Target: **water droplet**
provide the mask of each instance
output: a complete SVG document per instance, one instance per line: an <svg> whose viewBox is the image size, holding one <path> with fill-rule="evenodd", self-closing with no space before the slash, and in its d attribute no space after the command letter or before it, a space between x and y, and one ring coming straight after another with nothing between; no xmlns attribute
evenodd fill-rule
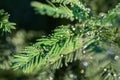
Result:
<svg viewBox="0 0 120 80"><path fill-rule="evenodd" d="M79 72L83 74L85 72L84 69L83 69Z"/></svg>
<svg viewBox="0 0 120 80"><path fill-rule="evenodd" d="M116 74L112 75L115 77L118 75Z"/></svg>
<svg viewBox="0 0 120 80"><path fill-rule="evenodd" d="M80 2L77 3L80 5Z"/></svg>
<svg viewBox="0 0 120 80"><path fill-rule="evenodd" d="M83 50L83 54L87 53L85 52L87 51Z"/></svg>
<svg viewBox="0 0 120 80"><path fill-rule="evenodd" d="M114 58L116 60L120 59L118 58L120 57L116 55Z"/></svg>
<svg viewBox="0 0 120 80"><path fill-rule="evenodd" d="M72 79L74 75L72 74L69 75Z"/></svg>
<svg viewBox="0 0 120 80"><path fill-rule="evenodd" d="M75 17L75 19L78 19L78 17Z"/></svg>
<svg viewBox="0 0 120 80"><path fill-rule="evenodd" d="M91 57L90 55L90 59L93 59L92 55Z"/></svg>
<svg viewBox="0 0 120 80"><path fill-rule="evenodd" d="M50 75L49 80L53 80L53 79Z"/></svg>
<svg viewBox="0 0 120 80"><path fill-rule="evenodd" d="M72 27L72 30L75 31L75 27Z"/></svg>
<svg viewBox="0 0 120 80"><path fill-rule="evenodd" d="M105 71L107 71L106 67L104 70Z"/></svg>
<svg viewBox="0 0 120 80"><path fill-rule="evenodd" d="M59 55L62 57L63 57L63 55Z"/></svg>
<svg viewBox="0 0 120 80"><path fill-rule="evenodd" d="M63 37L63 35L60 35L60 37Z"/></svg>
<svg viewBox="0 0 120 80"><path fill-rule="evenodd" d="M100 13L99 16L101 18L102 18L107 14L104 13Z"/></svg>
<svg viewBox="0 0 120 80"><path fill-rule="evenodd" d="M90 13L91 9L90 8L86 8L87 12Z"/></svg>
<svg viewBox="0 0 120 80"><path fill-rule="evenodd" d="M83 64L86 68L88 66L88 62L84 61Z"/></svg>
<svg viewBox="0 0 120 80"><path fill-rule="evenodd" d="M111 74L112 73L108 73L109 77Z"/></svg>
<svg viewBox="0 0 120 80"><path fill-rule="evenodd" d="M68 29L66 32L69 33Z"/></svg>
<svg viewBox="0 0 120 80"><path fill-rule="evenodd" d="M70 20L73 21L74 19L75 18L71 17Z"/></svg>
<svg viewBox="0 0 120 80"><path fill-rule="evenodd" d="M76 80L77 78L77 76L73 74L70 74L69 77Z"/></svg>

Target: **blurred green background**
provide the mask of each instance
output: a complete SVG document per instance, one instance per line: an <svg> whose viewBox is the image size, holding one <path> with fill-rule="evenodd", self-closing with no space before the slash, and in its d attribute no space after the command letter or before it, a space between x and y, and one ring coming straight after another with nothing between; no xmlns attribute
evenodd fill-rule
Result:
<svg viewBox="0 0 120 80"><path fill-rule="evenodd" d="M36 39L40 38L41 36L50 34L58 25L67 24L68 21L67 21L63 19L55 19L51 17L44 15L45 16L37 14L36 14L34 10L31 6L30 4L32 0L0 0L0 9L3 9L10 14L10 18L9 20L16 23L16 30L15 30L10 34L8 33L4 35L0 36L0 80L26 80L28 79L28 75L25 75L20 72L15 73L10 70L10 66L9 59L10 56L15 54L16 53L25 46L28 45L32 44L34 43ZM96 15L98 15L101 13L107 13L107 11L115 7L115 6L120 0L83 0L86 4L87 7L91 8L92 12ZM63 75L66 73L64 73L61 68L60 70L56 71L55 75L57 76L61 74L61 76ZM79 67L77 65L73 64L72 65L71 69L75 69L73 68L76 67L76 69L72 71L74 71L78 72L77 70ZM45 3L47 2L44 0L35 0ZM120 39L119 37L116 41L119 41ZM62 69L65 70L65 67ZM61 79L58 80L62 80L62 78L60 77ZM31 80L35 80L33 79L31 78ZM78 63L78 60L77 62L74 63ZM120 43L119 44L120 46Z"/></svg>

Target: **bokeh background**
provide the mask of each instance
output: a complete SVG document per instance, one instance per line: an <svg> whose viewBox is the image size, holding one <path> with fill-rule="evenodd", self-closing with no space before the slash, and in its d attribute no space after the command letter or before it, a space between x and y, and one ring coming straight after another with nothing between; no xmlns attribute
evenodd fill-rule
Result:
<svg viewBox="0 0 120 80"><path fill-rule="evenodd" d="M35 1L35 0L0 0L0 9L3 9L10 14L10 21L16 23L16 30L12 30L14 31L10 34L8 33L4 35L0 36L0 80L28 80L28 75L23 74L20 72L14 73L14 72L10 70L9 56L16 54L16 52L23 48L24 47L28 45L29 45L33 44L36 40L37 39L44 35L47 35L51 33L58 25L67 24L69 21L62 19L55 19L51 17L44 15L36 14L34 10L31 6L31 1ZM115 6L120 0L83 0L86 4L87 7L91 8L91 9L95 16L99 15L101 13L107 13L107 11L115 7ZM56 71L55 75L57 76L59 75L56 80L59 78L61 78L58 80L62 80L62 76L66 73L62 71L64 70L68 71L65 66L61 69ZM69 69L73 69L77 76L77 69L80 67L76 65L78 62L79 61L75 61L76 64L72 64L72 67ZM36 0L37 1L39 1L47 4L45 0ZM119 42L120 38L116 39L116 41L119 41L118 45L119 44L120 46L120 40ZM30 80L36 80L31 78L34 78L32 77L31 77Z"/></svg>

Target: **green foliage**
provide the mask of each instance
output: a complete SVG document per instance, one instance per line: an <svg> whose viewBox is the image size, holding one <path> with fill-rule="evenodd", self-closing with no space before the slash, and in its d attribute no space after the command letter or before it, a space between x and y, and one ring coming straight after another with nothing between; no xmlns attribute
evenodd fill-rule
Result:
<svg viewBox="0 0 120 80"><path fill-rule="evenodd" d="M40 72L50 69L55 70L53 69L58 69L63 66L67 66L68 62L72 62L76 60L85 61L86 64L90 64L84 66L86 71L84 72L84 76L85 80L118 80L120 77L119 75L120 73L118 66L120 60L119 57L119 47L114 47L118 50L114 50L113 45L116 38L117 30L119 29L120 23L119 24L120 18L120 4L118 4L115 8L111 10L106 14L105 15L101 14L101 15L97 17L91 14L90 10L83 5L81 0L51 0L51 2L48 1L50 5L45 4L38 2L32 2L32 5L39 14L51 16L58 18L65 18L71 20L71 21L68 25L64 25L60 26L56 29L54 31L52 34L37 40L38 41L34 44L30 46L26 47L21 52L20 50L20 54L15 55L13 61L12 59L13 65L13 69L17 70L19 69L26 73L36 74L37 72L42 71ZM72 24L73 21L76 21L76 24ZM91 70L94 69L95 67L95 70Z"/></svg>
<svg viewBox="0 0 120 80"><path fill-rule="evenodd" d="M15 29L14 25L16 24L14 23L12 23L8 21L9 18L9 14L3 10L0 10L0 31L5 32L11 32L11 29Z"/></svg>
<svg viewBox="0 0 120 80"><path fill-rule="evenodd" d="M32 46L24 48L26 49L24 50L20 53L24 53L16 56L15 55L16 59L17 60L14 60L16 64L15 64L14 68L17 68L15 69L19 68L23 69L26 72L33 72L34 69L34 71L39 68L38 67L42 66L40 67L46 66L43 68L49 67L49 65L51 65L57 61L60 61L58 60L64 56L62 55L66 55L68 54L72 51L77 49L77 47L76 45L79 43L73 40L75 38L72 38L74 34L73 33L69 28L71 27L67 26L61 26L60 29L57 29L53 32L55 32L54 34L50 36L45 38L39 39L37 43ZM60 65L56 65L55 68L59 68ZM30 65L29 68L26 66ZM76 46L76 47L75 49L73 46ZM16 63L19 61L21 63ZM79 41L78 39L77 41ZM23 60L24 58L24 62ZM64 51L66 52L63 52ZM17 64L19 65L16 65ZM35 66L32 66L33 65Z"/></svg>
<svg viewBox="0 0 120 80"><path fill-rule="evenodd" d="M120 48L114 44L110 43L107 43L101 42L101 44L96 46L97 48L97 55L95 51L91 51L95 49L93 49L88 51L86 51L86 55L89 57L86 57L85 61L88 62L89 66L86 67L86 72L85 76L88 78L90 79L88 80L119 80L120 75L119 74L120 72L118 67L119 67L118 63L120 62L119 55L120 57L119 50L120 52Z"/></svg>
<svg viewBox="0 0 120 80"><path fill-rule="evenodd" d="M10 60L9 60L11 57L9 53L11 51L9 50L5 47L10 45L6 44L3 45L2 41L2 37L0 35L1 40L0 38L0 69L9 69L10 67ZM4 33L11 32L12 29L15 29L14 25L15 27L15 23L13 23L9 22L8 18L9 20L9 14L3 10L0 10L0 34Z"/></svg>
<svg viewBox="0 0 120 80"><path fill-rule="evenodd" d="M110 10L106 16L104 17L103 21L104 23L108 23L117 27L119 27L120 23L119 24L120 20L120 15L119 17L120 13L120 2L114 9Z"/></svg>
<svg viewBox="0 0 120 80"><path fill-rule="evenodd" d="M37 7L36 9L39 13L43 14L47 14L48 16L52 16L56 18L60 17L63 18L70 18L72 20L73 19L73 15L71 10L66 7L64 7L62 6L57 8L52 6L40 3L36 2L34 2L33 1L32 6ZM41 5L43 6L40 6ZM49 8L49 9L48 10L48 8Z"/></svg>
<svg viewBox="0 0 120 80"><path fill-rule="evenodd" d="M90 13L90 9L89 8L85 8L85 6L77 0L73 1L73 0L57 1L52 0L52 2L54 2L52 3L50 2L48 2L52 5L47 5L39 2L39 3L34 1L33 3L32 1L32 6L36 8L34 9L36 9L38 13L43 14L43 15L46 14L49 16L54 16L52 17L59 18L57 17L64 18L72 20L70 21L77 20L81 21L82 20L86 20L89 16L90 18L89 13ZM57 6L53 4L53 3L62 3Z"/></svg>

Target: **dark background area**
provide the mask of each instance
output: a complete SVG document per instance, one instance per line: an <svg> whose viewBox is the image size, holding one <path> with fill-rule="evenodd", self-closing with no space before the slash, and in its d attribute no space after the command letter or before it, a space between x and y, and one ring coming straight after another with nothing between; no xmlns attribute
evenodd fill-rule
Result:
<svg viewBox="0 0 120 80"><path fill-rule="evenodd" d="M30 4L32 0L1 0L0 3L0 9L3 9L11 15L10 17L10 21L14 22L18 25L16 25L17 29L33 30L42 30L48 33L52 32L50 31L52 30L57 26L62 23L59 23L62 21L63 24L64 20L65 19L57 20L59 19L54 19L51 17L49 17L45 15L43 16L42 14L42 16L38 14L36 14L34 10L31 6ZM106 12L110 9L114 7L119 1L120 3L120 0L83 0L86 2L87 6L92 8L93 13L98 14L101 12ZM47 2L44 0L35 0L38 1L45 3Z"/></svg>
<svg viewBox="0 0 120 80"><path fill-rule="evenodd" d="M17 29L33 30L43 30L47 32L49 32L56 26L56 22L57 18L56 20L51 17L46 16L42 16L38 14L36 14L34 10L31 6L30 4L32 0L1 0L0 3L0 9L3 9L10 14L10 20L11 22L15 22L17 25L16 24ZM45 3L45 0L41 0L39 1Z"/></svg>

